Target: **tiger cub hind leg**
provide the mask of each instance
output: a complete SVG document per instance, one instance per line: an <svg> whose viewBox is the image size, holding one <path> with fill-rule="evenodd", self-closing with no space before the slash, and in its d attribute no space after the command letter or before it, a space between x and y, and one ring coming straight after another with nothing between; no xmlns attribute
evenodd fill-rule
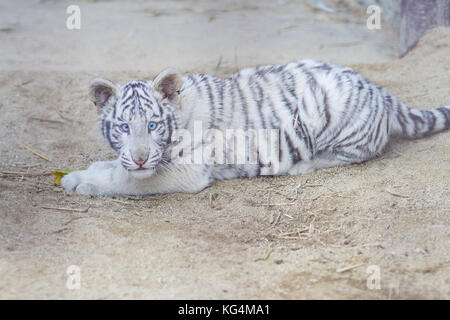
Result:
<svg viewBox="0 0 450 320"><path fill-rule="evenodd" d="M353 163L357 163L357 161L351 162L338 159L331 160L326 158L314 158L314 159L302 161L294 165L288 170L288 174L291 175L308 174L316 171L322 169L339 166L345 166L349 165Z"/></svg>
<svg viewBox="0 0 450 320"><path fill-rule="evenodd" d="M356 154L339 149L323 151L316 155L311 159L302 161L295 164L288 170L288 174L293 175L311 173L317 170L333 167L342 166L347 166L364 162L373 158L377 156L372 153L360 153Z"/></svg>

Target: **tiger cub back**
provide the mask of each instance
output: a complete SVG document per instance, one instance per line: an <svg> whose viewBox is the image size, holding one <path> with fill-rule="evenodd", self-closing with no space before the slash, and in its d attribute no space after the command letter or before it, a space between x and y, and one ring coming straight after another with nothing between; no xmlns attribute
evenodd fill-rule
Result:
<svg viewBox="0 0 450 320"><path fill-rule="evenodd" d="M407 138L416 138L447 129L450 121L450 106L425 111L409 109L391 95L383 88L371 82L350 68L312 60L304 60L292 63L244 69L226 79L221 79L201 74L184 76L180 96L180 105L189 120L186 126L192 127L195 120L200 121L208 129L217 129L224 131L231 129L241 129L246 132L256 129L279 129L279 161L276 172L268 170L269 174L300 174L331 166L359 163L377 156L384 150L391 136L395 135ZM260 175L266 165L257 160L256 165L235 164L230 166L217 165L217 178L250 177ZM185 108L183 104L195 106ZM256 157L260 152L256 147ZM228 174L223 175L221 169Z"/></svg>

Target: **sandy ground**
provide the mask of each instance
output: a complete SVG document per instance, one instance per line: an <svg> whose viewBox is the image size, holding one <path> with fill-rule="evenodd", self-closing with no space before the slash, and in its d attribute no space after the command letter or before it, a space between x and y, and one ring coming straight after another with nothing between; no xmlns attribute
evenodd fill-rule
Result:
<svg viewBox="0 0 450 320"><path fill-rule="evenodd" d="M96 114L86 95L87 82L96 75L119 81L151 77L167 66L177 67L183 71L204 71L224 76L240 67L266 63L277 63L308 57L350 65L387 89L413 108L431 108L450 103L450 29L439 29L429 33L409 55L399 61L395 58L397 35L386 26L377 32L366 30L363 14L337 7L335 14L328 14L300 1L250 1L244 2L168 1L140 2L126 5L116 2L82 2L82 30L65 30L65 2L21 2L2 1L0 13L0 172L0 298L91 298L95 299L124 298L322 299L404 299L409 298L450 299L450 183L450 131L421 140L393 142L382 157L366 163L345 168L333 168L306 175L218 182L196 195L177 194L142 197L87 197L65 192L53 185L53 178L45 174L54 169L75 169L87 167L91 162L112 157L95 126ZM67 289L67 267L77 265L81 272L81 289ZM369 289L366 283L371 270L380 270L380 289ZM47 162L19 146L17 142L27 143L51 159ZM43 207L75 208L81 212L49 209Z"/></svg>

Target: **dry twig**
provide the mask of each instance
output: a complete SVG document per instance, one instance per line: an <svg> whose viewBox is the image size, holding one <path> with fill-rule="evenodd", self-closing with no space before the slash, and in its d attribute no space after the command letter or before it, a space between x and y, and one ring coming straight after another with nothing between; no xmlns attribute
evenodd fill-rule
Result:
<svg viewBox="0 0 450 320"><path fill-rule="evenodd" d="M337 273L342 273L353 269L361 266L365 264L363 263L359 263L361 264L358 264L342 268L336 270Z"/></svg>
<svg viewBox="0 0 450 320"><path fill-rule="evenodd" d="M45 206L41 206L41 208L46 209L51 209L56 210L67 211L74 212L87 213L90 207L89 205L86 209L79 209L65 208L57 207Z"/></svg>
<svg viewBox="0 0 450 320"><path fill-rule="evenodd" d="M38 156L43 159L50 162L51 160L47 157L43 155L38 152L33 148L32 147L27 145L20 142L17 142L18 145L27 150Z"/></svg>
<svg viewBox="0 0 450 320"><path fill-rule="evenodd" d="M48 175L52 174L50 172L36 173L25 172L7 171L1 171L0 173L8 175L14 175L31 176L39 176Z"/></svg>
<svg viewBox="0 0 450 320"><path fill-rule="evenodd" d="M404 198L409 198L409 196L396 193L392 192L387 189L384 190L384 191L394 196Z"/></svg>

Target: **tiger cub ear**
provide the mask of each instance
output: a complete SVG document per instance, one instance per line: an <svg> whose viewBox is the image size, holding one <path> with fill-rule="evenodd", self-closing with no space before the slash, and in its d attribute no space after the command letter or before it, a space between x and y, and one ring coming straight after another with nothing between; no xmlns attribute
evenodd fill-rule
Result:
<svg viewBox="0 0 450 320"><path fill-rule="evenodd" d="M104 79L97 78L90 80L88 95L90 100L97 106L99 113L103 107L109 103L112 104L117 100L118 88L115 84L110 81Z"/></svg>
<svg viewBox="0 0 450 320"><path fill-rule="evenodd" d="M161 93L164 99L168 99L172 103L178 103L179 92L182 86L182 76L180 72L175 69L170 68L161 72L153 81L152 85L153 89Z"/></svg>

